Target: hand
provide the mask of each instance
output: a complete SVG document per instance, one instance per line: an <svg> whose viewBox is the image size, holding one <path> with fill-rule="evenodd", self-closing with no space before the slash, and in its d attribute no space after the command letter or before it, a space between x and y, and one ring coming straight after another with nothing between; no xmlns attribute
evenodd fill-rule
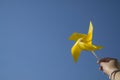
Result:
<svg viewBox="0 0 120 80"><path fill-rule="evenodd" d="M112 72L119 69L119 64L117 59L113 58L103 58L101 59L100 59L98 63L100 64L100 70L107 74L109 76L110 76Z"/></svg>

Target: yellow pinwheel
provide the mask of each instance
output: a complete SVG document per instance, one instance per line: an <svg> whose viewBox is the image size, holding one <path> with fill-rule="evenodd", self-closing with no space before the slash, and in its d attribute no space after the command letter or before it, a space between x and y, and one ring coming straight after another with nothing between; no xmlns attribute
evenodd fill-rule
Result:
<svg viewBox="0 0 120 80"><path fill-rule="evenodd" d="M92 44L92 40L93 28L92 22L90 20L89 31L88 29L88 34L81 34L76 32L72 34L69 38L69 40L73 40L76 41L76 42L71 49L71 52L74 59L74 62L77 62L80 54L82 50L84 50L91 51L97 59L99 57L93 52L96 50L98 50L102 48L102 46L97 46Z"/></svg>

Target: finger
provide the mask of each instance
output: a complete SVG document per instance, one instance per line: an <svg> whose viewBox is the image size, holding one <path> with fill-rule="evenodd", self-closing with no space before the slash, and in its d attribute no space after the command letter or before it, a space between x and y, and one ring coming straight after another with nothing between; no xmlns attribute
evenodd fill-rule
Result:
<svg viewBox="0 0 120 80"><path fill-rule="evenodd" d="M113 58L105 57L107 58L104 58L100 59L98 63L100 64L102 62L110 62L108 61L113 60L117 61L117 59Z"/></svg>
<svg viewBox="0 0 120 80"><path fill-rule="evenodd" d="M100 64L102 62L106 62L110 59L108 58L109 57L100 59L98 63Z"/></svg>

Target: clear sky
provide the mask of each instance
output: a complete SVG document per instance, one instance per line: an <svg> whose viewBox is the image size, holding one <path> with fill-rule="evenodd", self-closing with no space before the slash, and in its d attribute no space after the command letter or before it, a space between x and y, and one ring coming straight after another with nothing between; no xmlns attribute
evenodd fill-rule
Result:
<svg viewBox="0 0 120 80"><path fill-rule="evenodd" d="M95 52L101 57L114 57L120 59L120 35L119 37L120 31L120 0L0 0L0 80L106 80L107 76L102 73L99 69L99 65L96 64L96 60L94 56L89 52L83 51L77 63L78 64L74 64L73 59L71 55L71 48L74 42L68 40L69 36L74 32L87 33L89 25L90 19L92 22L94 27L93 42L95 44L104 46L105 47L101 50Z"/></svg>

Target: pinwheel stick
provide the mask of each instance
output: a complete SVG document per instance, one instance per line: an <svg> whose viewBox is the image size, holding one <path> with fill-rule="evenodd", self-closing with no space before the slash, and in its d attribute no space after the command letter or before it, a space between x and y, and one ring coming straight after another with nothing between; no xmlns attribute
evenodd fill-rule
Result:
<svg viewBox="0 0 120 80"><path fill-rule="evenodd" d="M98 61L100 59L93 50L92 53L97 59Z"/></svg>

